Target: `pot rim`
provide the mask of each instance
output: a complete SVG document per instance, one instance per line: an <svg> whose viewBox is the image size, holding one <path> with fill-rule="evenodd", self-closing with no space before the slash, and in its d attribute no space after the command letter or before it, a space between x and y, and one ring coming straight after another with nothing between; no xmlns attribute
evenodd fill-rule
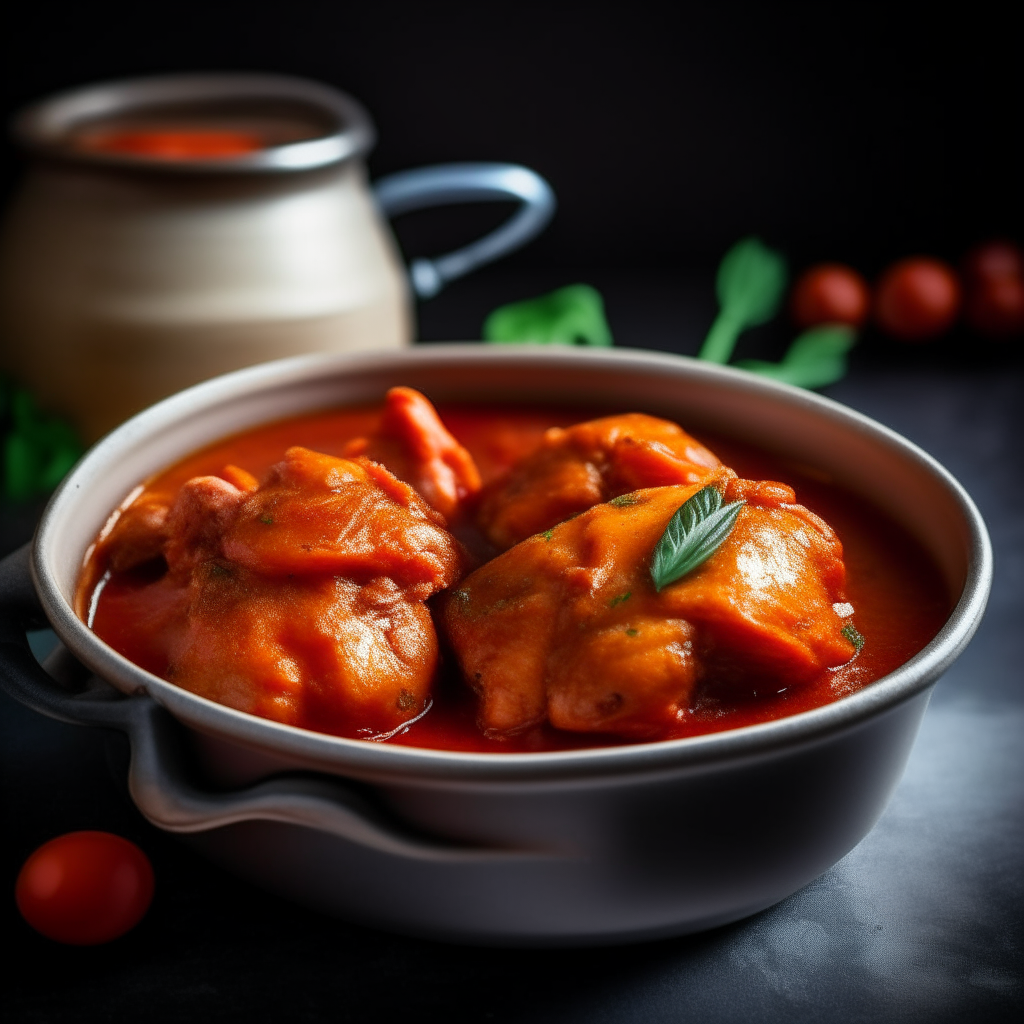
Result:
<svg viewBox="0 0 1024 1024"><path fill-rule="evenodd" d="M333 165L367 154L376 142L376 130L368 113L355 99L339 90L316 81L285 75L219 72L215 73L186 73L106 81L58 93L24 108L12 121L12 135L28 151L67 162L160 174L191 175L257 174L308 171ZM72 130L80 124L134 111L141 112L174 103L233 100L287 100L302 103L325 115L334 128L325 134L309 139L272 146L234 157L213 159L160 160L140 155L85 151L68 145Z"/></svg>
<svg viewBox="0 0 1024 1024"><path fill-rule="evenodd" d="M32 548L32 571L37 592L56 633L75 655L100 676L116 681L125 692L146 692L187 725L241 745L331 771L371 777L442 779L481 782L619 775L736 760L817 741L880 714L928 688L966 647L982 618L992 580L992 551L985 524L976 506L958 481L935 459L896 432L828 398L739 370L669 354L631 350L554 349L537 346L478 346L433 344L404 352L304 355L233 372L171 396L127 421L88 451L52 496L39 523ZM319 733L262 719L197 696L143 670L106 645L79 619L60 591L47 560L64 518L74 514L76 495L106 465L115 464L121 454L200 411L228 401L318 380L328 373L397 372L411 365L437 368L528 367L543 369L592 367L649 372L724 384L741 394L769 396L803 408L912 459L947 491L963 518L969 554L963 589L945 625L919 653L888 675L828 705L765 723L687 738L581 750L531 753L471 753L376 743Z"/></svg>

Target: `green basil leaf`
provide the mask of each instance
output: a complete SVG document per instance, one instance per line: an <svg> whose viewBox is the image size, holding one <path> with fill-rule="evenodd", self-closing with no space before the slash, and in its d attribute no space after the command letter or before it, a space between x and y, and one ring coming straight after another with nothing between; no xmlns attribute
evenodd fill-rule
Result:
<svg viewBox="0 0 1024 1024"><path fill-rule="evenodd" d="M3 467L0 476L0 488L5 495L16 500L24 500L53 490L79 458L83 449L73 428L60 418L41 411L28 391L6 380L0 380L0 393L4 398L4 411L10 415L2 425L6 436L2 441Z"/></svg>
<svg viewBox="0 0 1024 1024"><path fill-rule="evenodd" d="M37 451L27 438L17 433L11 433L6 437L4 445L4 491L7 496L16 500L25 500L35 495L37 475L39 471Z"/></svg>
<svg viewBox="0 0 1024 1024"><path fill-rule="evenodd" d="M604 347L611 346L613 341L605 316L603 299L597 290L585 284L578 284L564 287L540 297L499 307L488 316L483 326L484 341L500 343L575 344Z"/></svg>
<svg viewBox="0 0 1024 1024"><path fill-rule="evenodd" d="M787 277L786 262L780 254L766 247L757 238L747 238L739 242L728 251L720 264L716 280L716 289L720 311L700 350L698 358L723 364L729 361L740 333L747 328L767 322L775 315L784 293Z"/></svg>
<svg viewBox="0 0 1024 1024"><path fill-rule="evenodd" d="M723 506L720 492L712 485L708 485L692 496L674 513L654 550L651 566L651 576L656 590L660 592L664 587L677 581L707 560L727 538L745 501L737 501Z"/></svg>
<svg viewBox="0 0 1024 1024"><path fill-rule="evenodd" d="M842 379L847 370L847 354L856 342L856 332L851 326L839 324L830 324L813 328L798 336L779 363L751 360L738 361L736 365L755 373L805 388L823 387Z"/></svg>

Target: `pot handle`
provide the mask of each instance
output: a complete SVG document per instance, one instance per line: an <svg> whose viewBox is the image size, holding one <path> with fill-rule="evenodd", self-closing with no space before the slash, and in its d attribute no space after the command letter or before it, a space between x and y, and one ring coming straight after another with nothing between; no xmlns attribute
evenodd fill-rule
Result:
<svg viewBox="0 0 1024 1024"><path fill-rule="evenodd" d="M420 258L413 261L409 269L413 288L419 298L433 297L448 283L523 246L543 229L554 214L556 203L554 192L544 178L526 167L501 163L463 163L431 166L397 173L378 180L374 185L374 194L381 209L388 217L432 206L513 199L521 202L520 208L508 221L483 238L462 248L433 259Z"/></svg>
<svg viewBox="0 0 1024 1024"><path fill-rule="evenodd" d="M482 861L536 859L539 854L448 845L420 837L340 781L324 776L297 774L278 777L238 791L210 792L193 786L177 720L145 693L126 697L82 667L62 645L40 665L31 652L25 631L48 626L34 589L30 568L30 543L0 561L0 686L7 694L36 711L66 723L116 729L129 735L131 751L128 785L132 798L144 817L163 830L180 833L198 833L245 821L276 821L332 833L356 845L407 859L468 863Z"/></svg>
<svg viewBox="0 0 1024 1024"><path fill-rule="evenodd" d="M128 706L150 698L112 699L98 699L94 689L78 695L67 688L89 674L67 655L67 660L54 659L64 686L59 683L40 666L30 650L26 630L46 628L50 625L41 608L32 581L30 566L31 544L26 544L0 561L0 686L8 695L38 712L66 723L129 730L133 713ZM75 681L75 665L79 679Z"/></svg>

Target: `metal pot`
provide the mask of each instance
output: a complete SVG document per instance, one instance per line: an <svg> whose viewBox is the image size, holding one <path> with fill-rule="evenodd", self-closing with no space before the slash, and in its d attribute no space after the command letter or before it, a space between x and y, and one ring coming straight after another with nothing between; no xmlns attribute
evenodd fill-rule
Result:
<svg viewBox="0 0 1024 1024"><path fill-rule="evenodd" d="M131 792L141 811L160 828L191 835L209 855L260 884L328 912L392 929L461 941L523 944L612 942L681 934L733 921L777 902L825 871L871 830L901 775L934 682L966 645L983 614L993 567L984 521L962 487L928 455L888 429L823 397L730 369L673 356L634 352L433 346L405 353L308 357L242 370L170 398L119 428L84 457L49 503L32 548L9 558L0 581L4 633L0 677L9 692L47 715L126 730L132 739ZM469 754L349 740L284 726L214 704L147 673L106 646L74 614L71 601L85 552L110 512L139 481L206 443L263 422L328 406L375 402L397 382L420 388L436 401L519 402L642 410L750 442L807 466L867 498L919 538L941 571L956 608L927 648L890 675L830 705L770 723L682 740L557 753ZM32 659L22 633L40 607L72 656L96 676L83 692L60 688ZM64 651L49 667L61 676L69 657ZM189 771L205 776L209 788L197 789Z"/></svg>
<svg viewBox="0 0 1024 1024"><path fill-rule="evenodd" d="M367 186L363 159L374 143L375 130L365 110L347 95L317 83L275 75L175 75L97 85L56 96L25 111L15 122L15 136L35 158L0 237L0 316L5 368L29 386L44 405L71 417L91 441L161 397L220 373L304 352L402 348L415 335L409 282L384 217L434 205L512 199L520 204L514 216L490 235L445 257L415 260L410 269L412 289L419 297L431 297L446 283L525 244L545 226L554 211L554 196L546 182L529 169L507 164L453 164L402 172ZM84 148L80 141L100 126L183 123L256 127L272 142L257 151L220 159L164 159Z"/></svg>

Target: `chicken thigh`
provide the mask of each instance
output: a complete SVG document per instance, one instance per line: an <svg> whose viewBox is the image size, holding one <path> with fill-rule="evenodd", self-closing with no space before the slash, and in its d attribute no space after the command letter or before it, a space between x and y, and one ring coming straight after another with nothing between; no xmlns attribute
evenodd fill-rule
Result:
<svg viewBox="0 0 1024 1024"><path fill-rule="evenodd" d="M481 496L478 524L493 545L503 550L599 503L641 488L701 482L721 466L717 457L674 423L639 413L613 416L547 431L539 448L513 466L509 473L487 487Z"/></svg>
<svg viewBox="0 0 1024 1024"><path fill-rule="evenodd" d="M800 686L826 669L846 663L856 652L833 605L845 601L842 545L826 523L797 503L786 485L735 479L725 468L708 468L701 482L640 490L594 507L515 546L468 576L444 602L444 627L467 681L480 697L479 725L491 736L510 735L546 721L560 729L647 738L660 736L689 713L698 692L754 693L760 686ZM727 501L745 501L727 538L706 562L658 592L650 576L651 555L673 514L706 483L716 484Z"/></svg>
<svg viewBox="0 0 1024 1024"><path fill-rule="evenodd" d="M384 468L366 459L340 459L292 447L259 487L246 491L219 477L195 477L184 484L166 515L139 512L106 537L108 561L131 561L138 552L161 551L168 569L157 585L167 592L165 601L152 603L166 613L166 677L186 689L232 707L292 725L313 723L355 735L378 735L401 726L426 708L438 658L436 633L424 600L457 580L464 567L461 549L445 528L444 518ZM148 542L142 526L153 525Z"/></svg>

